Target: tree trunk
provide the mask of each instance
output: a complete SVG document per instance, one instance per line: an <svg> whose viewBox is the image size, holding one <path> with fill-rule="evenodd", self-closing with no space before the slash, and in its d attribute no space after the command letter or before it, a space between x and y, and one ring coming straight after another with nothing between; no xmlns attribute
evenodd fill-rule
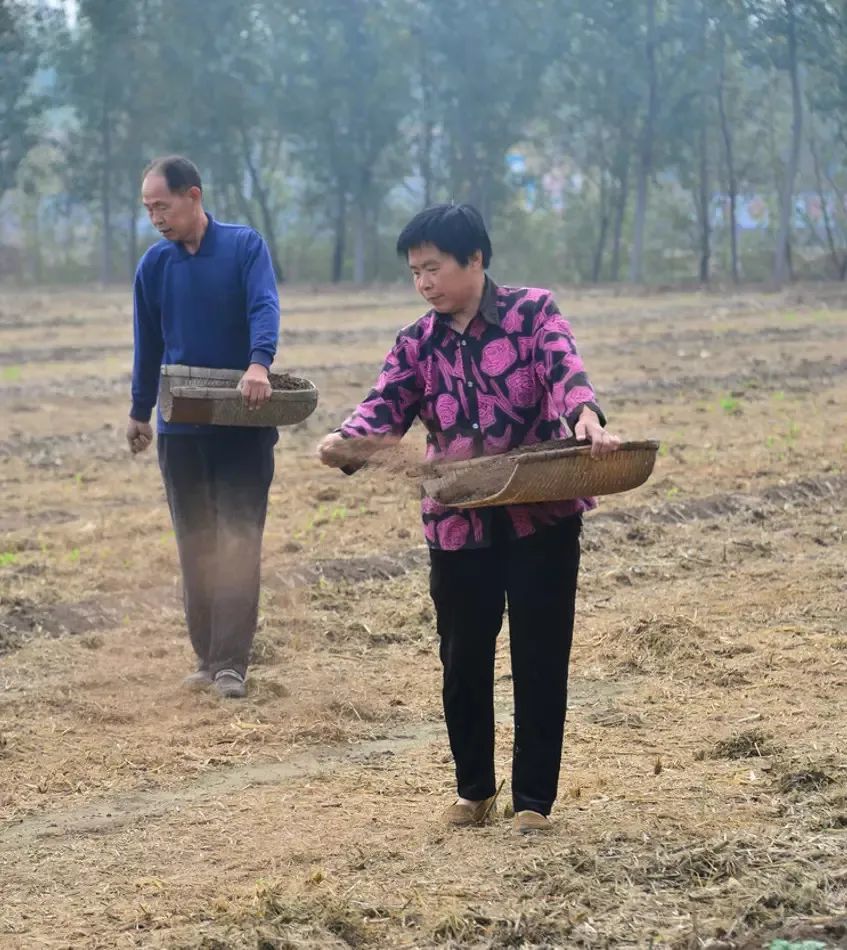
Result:
<svg viewBox="0 0 847 950"><path fill-rule="evenodd" d="M828 173L824 172L826 178L835 196L838 207L847 209L847 197ZM845 251L841 261L838 273L839 279L843 281L847 278L847 251Z"/></svg>
<svg viewBox="0 0 847 950"><path fill-rule="evenodd" d="M468 103L468 113L458 112L454 115L454 121L457 125L458 163L458 176L454 174L454 182L458 177L458 188L451 197L456 203L469 202L479 210L483 217L487 221L485 205L487 201L488 190L487 183L488 174L487 161L488 157L483 149L478 157L474 135L474 130L470 117L473 108L472 103ZM469 67L466 62L465 69L469 74ZM465 104L457 102L457 108Z"/></svg>
<svg viewBox="0 0 847 950"><path fill-rule="evenodd" d="M734 157L734 148L731 129L726 109L724 90L726 82L725 63L724 36L721 34L720 61L720 69L718 87L718 105L721 130L723 140L726 165L730 208L729 220L731 255L731 267L732 279L735 284L739 283L739 268L737 218L737 197L738 193L737 176Z"/></svg>
<svg viewBox="0 0 847 950"><path fill-rule="evenodd" d="M37 188L33 185L32 189L25 187L23 204L24 208L23 221L26 233L26 254L30 258L32 279L36 285L43 283L44 275L42 244L39 217L39 200Z"/></svg>
<svg viewBox="0 0 847 950"><path fill-rule="evenodd" d="M609 219L608 196L608 181L606 171L601 169L600 194L600 229L594 252L592 263L592 282L596 284L600 281L603 260L608 232Z"/></svg>
<svg viewBox="0 0 847 950"><path fill-rule="evenodd" d="M826 238L834 273L838 275L841 271L842 262L836 245L823 185L823 178L812 117L810 113L808 123L810 152L812 156L818 197L821 204L821 208L825 229Z"/></svg>
<svg viewBox="0 0 847 950"><path fill-rule="evenodd" d="M131 279L135 271L138 261L138 203L137 196L132 195L128 206L128 230L127 234L128 240L128 272Z"/></svg>
<svg viewBox="0 0 847 950"><path fill-rule="evenodd" d="M381 208L379 201L375 201L370 206L371 210L368 216L368 241L370 261L369 272L369 279L375 282L379 280L380 274L380 250L379 227L379 216Z"/></svg>
<svg viewBox="0 0 847 950"><path fill-rule="evenodd" d="M700 222L701 239L699 277L701 284L708 284L710 280L711 240L711 233L708 168L708 157L707 153L708 143L705 119L700 131L700 167L698 205L698 211Z"/></svg>
<svg viewBox="0 0 847 950"><path fill-rule="evenodd" d="M629 280L634 283L641 283L644 278L643 258L644 254L644 239L648 193L648 183L649 173L647 159L642 150L636 188L636 202L633 229L633 245L630 257Z"/></svg>
<svg viewBox="0 0 847 950"><path fill-rule="evenodd" d="M345 252L346 220L347 206L346 194L340 188L337 197L336 215L334 225L334 241L332 263L332 282L337 283L342 280Z"/></svg>
<svg viewBox="0 0 847 950"><path fill-rule="evenodd" d="M434 187L433 178L432 151L434 135L434 125L429 104L432 93L432 86L428 77L428 65L425 52L421 58L421 76L422 130L420 142L419 164L424 187L423 201L424 207L428 207L432 204ZM422 41L420 49L425 51L426 47Z"/></svg>
<svg viewBox="0 0 847 950"><path fill-rule="evenodd" d="M100 273L101 283L107 284L111 282L113 274L111 200L112 186L111 124L109 118L108 101L105 93L102 104L101 125L102 162L101 179L101 209L102 247Z"/></svg>
<svg viewBox="0 0 847 950"><path fill-rule="evenodd" d="M423 200L424 207L430 207L433 202L434 184L433 180L432 159L432 146L434 135L433 123L428 119L425 122L421 152L421 172L424 184L424 191Z"/></svg>
<svg viewBox="0 0 847 950"><path fill-rule="evenodd" d="M364 284L367 278L368 250L372 217L370 211L374 203L372 180L370 170L373 166L373 162L365 162L362 171L356 176L352 210L353 216L352 226L353 234L353 281L359 285Z"/></svg>
<svg viewBox="0 0 847 950"><path fill-rule="evenodd" d="M699 278L701 284L708 284L710 279L711 243L710 194L708 156L708 114L707 105L708 99L706 82L707 70L708 15L706 3L701 5L701 34L700 43L701 64L703 71L700 101L701 111L699 137L699 167L698 214L700 221L700 255Z"/></svg>
<svg viewBox="0 0 847 950"><path fill-rule="evenodd" d="M648 100L639 149L640 157L636 190L636 204L634 222L634 235L630 263L630 280L636 284L644 281L644 242L648 196L649 178L652 168L654 137L658 106L658 94L656 68L656 41L655 0L647 0L647 32L645 48L646 67L648 83Z"/></svg>
<svg viewBox="0 0 847 950"><path fill-rule="evenodd" d="M235 204L239 208L239 213L247 224L255 230L259 229L251 206L241 187L236 184L231 184L231 191Z"/></svg>
<svg viewBox="0 0 847 950"><path fill-rule="evenodd" d="M353 210L353 282L359 286L365 282L367 233L366 212L364 205L364 201L360 199L355 202Z"/></svg>
<svg viewBox="0 0 847 950"><path fill-rule="evenodd" d="M241 130L242 150L253 188L258 202L263 224L263 236L268 246L275 275L278 282L282 283L285 279L279 256L275 227L267 191L251 154L249 140L242 126Z"/></svg>
<svg viewBox="0 0 847 950"><path fill-rule="evenodd" d="M490 175L485 175L481 183L479 193L475 205L479 211L487 227L491 227L491 218L493 207L492 188L491 184L492 180Z"/></svg>
<svg viewBox="0 0 847 950"><path fill-rule="evenodd" d="M777 288L782 286L789 274L790 263L789 248L791 221L793 210L793 192L799 161L803 119L798 60L795 9L794 0L783 0L787 19L788 63L792 93L792 136L780 201L780 219L773 263L773 281Z"/></svg>
<svg viewBox="0 0 847 950"><path fill-rule="evenodd" d="M226 176L228 188L227 189L234 207L238 209L238 214L247 225L258 231L259 229L251 204L244 192L243 185L243 177L237 161L233 156L228 155L224 158L222 173Z"/></svg>
<svg viewBox="0 0 847 950"><path fill-rule="evenodd" d="M615 203L614 215L612 259L610 277L613 282L617 282L620 277L622 231L629 191L628 183L629 175L629 159L627 155L626 161L622 163L618 177L618 185Z"/></svg>
<svg viewBox="0 0 847 950"><path fill-rule="evenodd" d="M140 204L137 175L143 164L140 149L131 147L128 154L132 156L127 162L125 170L126 176L127 242L127 257L128 274L131 280L138 264L139 254L138 225L140 210Z"/></svg>

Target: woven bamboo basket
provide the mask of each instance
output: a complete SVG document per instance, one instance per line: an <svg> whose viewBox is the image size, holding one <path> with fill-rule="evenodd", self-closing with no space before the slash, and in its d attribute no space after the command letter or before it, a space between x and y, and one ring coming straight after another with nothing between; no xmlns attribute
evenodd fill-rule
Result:
<svg viewBox="0 0 847 950"><path fill-rule="evenodd" d="M424 492L441 504L451 507L470 508L564 500L623 492L642 485L652 472L659 445L657 441L623 442L616 452L594 459L590 458L590 445L575 445L572 440L540 443L504 454L437 466L437 475L423 481Z"/></svg>
<svg viewBox="0 0 847 950"><path fill-rule="evenodd" d="M166 365L161 368L158 406L165 422L230 426L282 426L296 424L306 419L316 408L318 400L318 390L311 381L284 373L269 373L272 391L270 400L257 409L251 411L243 403L241 394L236 387L243 374L242 370L216 369L178 365Z"/></svg>

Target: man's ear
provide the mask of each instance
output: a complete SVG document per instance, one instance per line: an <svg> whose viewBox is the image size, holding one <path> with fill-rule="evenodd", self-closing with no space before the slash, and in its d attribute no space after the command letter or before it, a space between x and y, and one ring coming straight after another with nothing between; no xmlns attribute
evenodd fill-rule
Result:
<svg viewBox="0 0 847 950"><path fill-rule="evenodd" d="M483 270L483 256L481 250L478 249L470 255L469 264L475 269Z"/></svg>
<svg viewBox="0 0 847 950"><path fill-rule="evenodd" d="M196 186L191 186L187 193L190 198L194 201L200 201L202 197L202 192L200 188Z"/></svg>

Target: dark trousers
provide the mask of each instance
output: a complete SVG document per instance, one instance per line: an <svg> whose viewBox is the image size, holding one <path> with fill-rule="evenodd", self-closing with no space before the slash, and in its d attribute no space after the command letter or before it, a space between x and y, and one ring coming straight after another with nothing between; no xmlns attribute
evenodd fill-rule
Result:
<svg viewBox="0 0 847 950"><path fill-rule="evenodd" d="M450 552L431 551L431 593L436 610L443 675L443 702L450 743L455 763L459 796L479 801L495 793L493 688L496 639L501 627L506 602L508 607L515 714L515 732L512 767L513 804L516 811L530 809L548 815L557 795L567 698L567 682L580 551L581 515L577 515L522 539L510 539L506 532L504 511L496 513L494 542L490 548Z"/></svg>
<svg viewBox="0 0 847 950"><path fill-rule="evenodd" d="M274 471L274 446L279 436L275 428L222 428L210 434L161 434L158 438L158 456L176 537L182 571L184 604L189 635L201 666L213 673L229 667L245 674L258 616L261 544L266 514L268 494Z"/></svg>

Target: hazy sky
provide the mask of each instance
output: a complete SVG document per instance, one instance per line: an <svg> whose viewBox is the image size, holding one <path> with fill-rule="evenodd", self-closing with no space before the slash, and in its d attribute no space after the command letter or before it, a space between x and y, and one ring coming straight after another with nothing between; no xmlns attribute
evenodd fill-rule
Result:
<svg viewBox="0 0 847 950"><path fill-rule="evenodd" d="M24 3L33 7L43 6L60 9L64 8L67 12L69 20L72 25L75 23L78 3L78 0L23 0Z"/></svg>

